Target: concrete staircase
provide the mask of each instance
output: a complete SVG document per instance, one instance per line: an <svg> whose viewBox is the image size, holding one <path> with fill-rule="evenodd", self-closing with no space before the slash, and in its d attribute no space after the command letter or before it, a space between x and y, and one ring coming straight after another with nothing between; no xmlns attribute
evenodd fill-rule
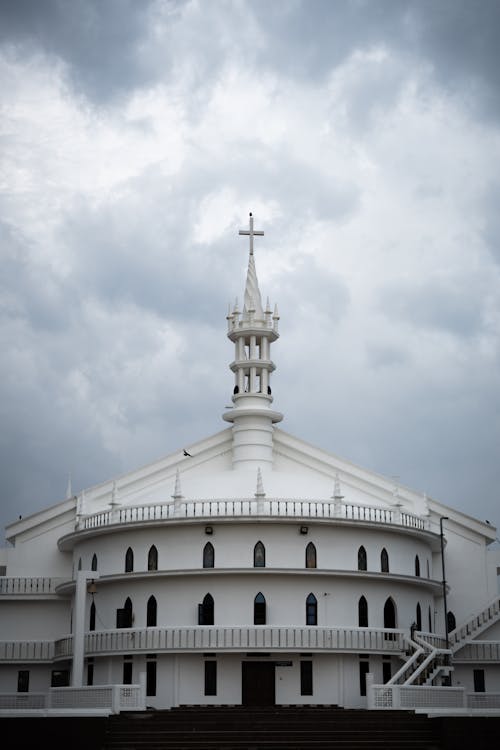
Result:
<svg viewBox="0 0 500 750"><path fill-rule="evenodd" d="M277 706L273 707L211 706L187 706L165 711L151 711L110 717L104 748L108 750L374 750L437 750L442 747L439 740L440 724L425 717L401 711L380 711L347 710L332 706Z"/></svg>
<svg viewBox="0 0 500 750"><path fill-rule="evenodd" d="M496 622L500 620L500 597L497 596L480 612L470 616L466 621L449 633L449 639L450 649L455 652L465 645L467 641L476 637Z"/></svg>

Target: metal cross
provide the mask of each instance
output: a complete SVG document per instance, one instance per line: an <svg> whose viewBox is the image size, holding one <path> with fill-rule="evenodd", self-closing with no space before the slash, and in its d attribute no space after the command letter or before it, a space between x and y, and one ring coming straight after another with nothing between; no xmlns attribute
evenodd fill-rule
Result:
<svg viewBox="0 0 500 750"><path fill-rule="evenodd" d="M249 218L249 230L239 230L239 235L244 235L249 236L250 240L250 255L253 255L253 240L254 236L263 236L265 232L261 231L253 230L253 217L250 211Z"/></svg>

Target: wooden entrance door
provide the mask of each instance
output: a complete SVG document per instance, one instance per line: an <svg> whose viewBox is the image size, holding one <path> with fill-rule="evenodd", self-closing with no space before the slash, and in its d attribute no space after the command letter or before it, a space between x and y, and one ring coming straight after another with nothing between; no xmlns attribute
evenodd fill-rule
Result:
<svg viewBox="0 0 500 750"><path fill-rule="evenodd" d="M250 662L244 661L242 664L242 701L243 705L254 706L266 706L275 705L275 666L273 662Z"/></svg>

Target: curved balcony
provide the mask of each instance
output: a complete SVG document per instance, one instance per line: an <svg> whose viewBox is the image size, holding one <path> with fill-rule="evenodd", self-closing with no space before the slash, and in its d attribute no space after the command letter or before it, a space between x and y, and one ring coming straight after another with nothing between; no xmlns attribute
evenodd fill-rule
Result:
<svg viewBox="0 0 500 750"><path fill-rule="evenodd" d="M56 589L64 580L63 578L49 577L6 577L0 577L0 596L4 597L8 597L12 596L17 597L24 595L28 597L45 595L56 595Z"/></svg>
<svg viewBox="0 0 500 750"><path fill-rule="evenodd" d="M205 652L209 650L220 652L282 651L287 652L311 652L392 653L401 654L404 649L404 630L365 628L279 627L255 626L245 627L200 627L120 629L85 633L85 656L100 656L118 653L151 652ZM72 656L72 636L55 641L55 659L66 659Z"/></svg>

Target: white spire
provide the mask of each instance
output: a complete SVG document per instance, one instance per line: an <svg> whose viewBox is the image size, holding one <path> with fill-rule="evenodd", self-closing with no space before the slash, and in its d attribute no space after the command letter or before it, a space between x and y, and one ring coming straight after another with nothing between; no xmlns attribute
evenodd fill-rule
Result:
<svg viewBox="0 0 500 750"><path fill-rule="evenodd" d="M265 497L265 493L263 485L261 468L259 467L258 466L257 473L257 483L255 495L256 498L261 498Z"/></svg>
<svg viewBox="0 0 500 750"><path fill-rule="evenodd" d="M249 257L247 276L244 297L244 304L247 310L253 312L255 318L262 319L264 315L259 287L257 277L253 252Z"/></svg>
<svg viewBox="0 0 500 750"><path fill-rule="evenodd" d="M175 500L181 500L183 497L181 488L180 473L179 468L177 468L176 472L174 492L172 496L171 497Z"/></svg>

